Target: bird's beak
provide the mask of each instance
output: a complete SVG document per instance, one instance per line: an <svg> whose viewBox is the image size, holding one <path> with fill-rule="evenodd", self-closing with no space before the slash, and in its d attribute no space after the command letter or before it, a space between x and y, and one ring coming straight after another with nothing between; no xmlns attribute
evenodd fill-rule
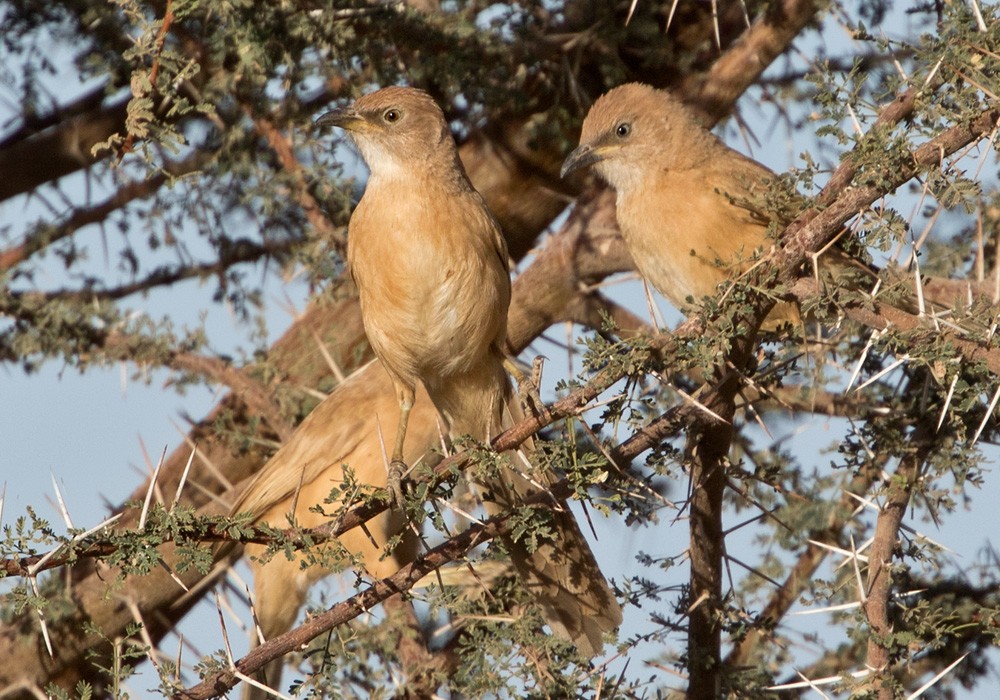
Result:
<svg viewBox="0 0 1000 700"><path fill-rule="evenodd" d="M564 178L569 174L573 172L592 165L604 159L605 155L604 149L594 147L590 144L582 144L572 151L562 164L560 173L560 177Z"/></svg>
<svg viewBox="0 0 1000 700"><path fill-rule="evenodd" d="M350 131L357 130L360 126L366 122L363 116L356 111L351 107L342 107L326 112L315 121L315 126L320 127L335 126Z"/></svg>

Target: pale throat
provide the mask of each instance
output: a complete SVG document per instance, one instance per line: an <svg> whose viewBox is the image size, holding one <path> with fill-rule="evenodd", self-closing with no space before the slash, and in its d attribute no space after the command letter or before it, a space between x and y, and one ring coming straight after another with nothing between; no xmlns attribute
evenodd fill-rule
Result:
<svg viewBox="0 0 1000 700"><path fill-rule="evenodd" d="M648 168L636 167L635 163L612 157L598 163L595 168L600 176L616 191L619 204L624 196L633 196L640 195L647 185L651 172Z"/></svg>
<svg viewBox="0 0 1000 700"><path fill-rule="evenodd" d="M413 187L419 186L431 190L440 189L441 173L448 171L438 162L440 158L431 154L419 155L415 158L400 158L390 151L380 148L367 150L359 148L370 170L369 187L374 184Z"/></svg>

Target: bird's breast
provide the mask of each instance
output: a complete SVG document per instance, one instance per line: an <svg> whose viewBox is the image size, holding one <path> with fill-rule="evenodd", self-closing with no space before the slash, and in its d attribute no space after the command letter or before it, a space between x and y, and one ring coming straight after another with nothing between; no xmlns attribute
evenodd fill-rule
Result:
<svg viewBox="0 0 1000 700"><path fill-rule="evenodd" d="M351 220L347 257L359 290L366 333L380 359L400 375L410 377L443 377L464 372L505 337L510 280L493 247L491 218L476 213L477 201L453 201L447 197L411 197L405 191L369 199L367 191Z"/></svg>
<svg viewBox="0 0 1000 700"><path fill-rule="evenodd" d="M698 300L716 294L719 285L743 271L744 263L765 241L765 229L758 223L750 221L743 210L736 206L710 181L691 173L668 173L637 191L619 191L617 204L619 225L626 243L640 273L675 306L681 308L688 306L688 297Z"/></svg>

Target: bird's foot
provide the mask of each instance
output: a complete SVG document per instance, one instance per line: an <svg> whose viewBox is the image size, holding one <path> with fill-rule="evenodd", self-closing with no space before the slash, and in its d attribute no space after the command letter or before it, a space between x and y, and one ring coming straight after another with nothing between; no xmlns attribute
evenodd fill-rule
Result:
<svg viewBox="0 0 1000 700"><path fill-rule="evenodd" d="M403 482L403 476L407 472L408 468L405 462L399 459L393 459L388 466L387 481L387 486L390 505L393 509L402 511L405 507L405 492Z"/></svg>
<svg viewBox="0 0 1000 700"><path fill-rule="evenodd" d="M532 415L538 417L545 417L548 412L548 408L541 398L539 391L542 369L545 358L541 356L537 356L533 359L530 375L521 374L518 378L518 392L523 412L527 415Z"/></svg>

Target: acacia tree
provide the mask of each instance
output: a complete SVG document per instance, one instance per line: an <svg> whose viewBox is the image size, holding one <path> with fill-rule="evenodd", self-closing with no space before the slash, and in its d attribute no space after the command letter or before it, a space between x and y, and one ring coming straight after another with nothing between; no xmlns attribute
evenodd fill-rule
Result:
<svg viewBox="0 0 1000 700"><path fill-rule="evenodd" d="M1000 351L994 347L997 213L994 144L1000 119L997 9L983 6L913 7L907 35L889 40L878 30L892 4L832 5L795 0L767 4L635 3L349 3L341 5L123 1L3 3L4 80L21 113L0 140L0 200L62 203L7 224L3 232L0 358L28 369L58 358L82 369L116 361L167 368L180 380L226 385L230 392L188 437L160 466L156 487L181 499L146 510L144 483L113 525L76 537L29 516L4 529L4 571L19 580L5 596L0 687L13 694L119 693L124 665L154 650L225 567L210 567L209 543L221 539L268 542L290 551L336 535L386 507L376 494L309 534L214 524L230 498L222 483L238 484L266 464L275 444L293 439L296 425L337 382L328 364L349 371L369 358L342 250L354 189L310 121L325 105L377 86L405 82L431 91L454 123L464 164L504 227L514 259L522 259L571 202L572 210L518 275L510 321L511 346L520 353L555 323L578 323L584 368L546 406L494 442L500 452L535 434L544 457L565 478L554 488L589 501L617 527L686 528L688 547L636 554L640 573L613 577L627 609L616 662L593 668L538 630L515 585L501 578L481 597L410 590L421 577L516 526L539 537L544 526L507 513L452 534L428 498L424 535L432 548L390 580L368 585L239 661L208 657L182 672L158 655L163 692L189 698L221 694L269 661L313 640L300 668L316 693L389 694L398 668L408 682L397 694L651 695L656 687L684 687L690 697L758 697L771 686L836 675L840 692L883 698L904 697L946 669L938 688L987 680L998 627L996 557L974 570L959 570L931 541L915 535L928 520L947 523L964 492L988 481L982 445L995 437ZM595 183L559 181L558 170L590 101L626 79L672 89L711 126L749 104L771 103L795 132L815 133L819 142L759 205L774 214L775 246L762 264L669 332L647 323L644 303L632 309L608 298L598 283L632 264L615 232L613 196ZM240 363L211 353L202 332L178 333L169 320L130 313L130 300L197 276L216 280L215 301L235 307L249 328L258 323L262 300L247 271L262 266L307 273L317 289L307 310L271 349L250 348ZM845 280L817 282L809 273L811 256L831 244L890 263L878 296ZM803 662L788 614L795 602L831 609L827 624L843 633ZM753 332L777 297L796 297L821 329L762 339ZM401 591L433 602L432 612L374 626L358 624L358 615ZM836 451L823 458L787 447L783 439L818 415L830 417ZM483 449L447 457L425 481L443 495ZM118 228L115 261L98 274L82 266L96 235ZM46 286L36 276L45 255L64 262L65 284ZM841 54L823 55L825 32L848 30L853 41ZM80 85L70 100L47 93L49 71ZM756 544L737 553L731 544L750 527ZM681 675L649 675L633 658ZM900 207L908 191L919 203L911 215ZM54 55L44 47L53 38L68 48ZM896 248L919 251L908 263ZM455 624L440 642L443 619Z"/></svg>

